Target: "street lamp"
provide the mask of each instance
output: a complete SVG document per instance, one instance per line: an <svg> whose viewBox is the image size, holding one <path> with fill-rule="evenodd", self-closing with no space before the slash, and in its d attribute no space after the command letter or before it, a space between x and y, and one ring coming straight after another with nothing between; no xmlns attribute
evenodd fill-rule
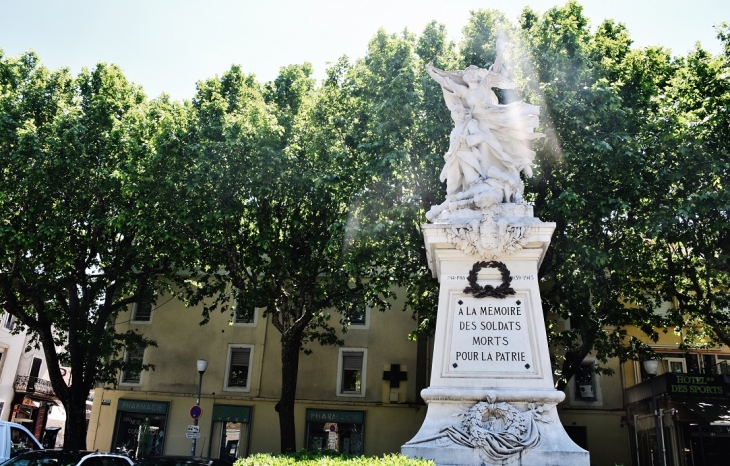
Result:
<svg viewBox="0 0 730 466"><path fill-rule="evenodd" d="M642 363L646 372L650 376L652 401L654 415L656 440L657 444L657 450L658 466L664 466L663 443L663 439L660 431L660 427L659 423L661 422L659 411L657 408L657 399L655 387L655 377L657 373L658 365L658 360L646 360Z"/></svg>
<svg viewBox="0 0 730 466"><path fill-rule="evenodd" d="M200 406L200 401L202 385L202 379L205 372L208 364L207 360L199 359L197 362L197 369L200 375L199 374L198 394L197 392L196 406ZM195 457L196 447L196 438L192 438L191 456ZM198 420L197 416L194 420L194 425L197 426L198 424Z"/></svg>

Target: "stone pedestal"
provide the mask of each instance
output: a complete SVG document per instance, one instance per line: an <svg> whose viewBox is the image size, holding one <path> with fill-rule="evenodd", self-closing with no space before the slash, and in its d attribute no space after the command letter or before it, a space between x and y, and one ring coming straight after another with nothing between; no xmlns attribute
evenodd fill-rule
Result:
<svg viewBox="0 0 730 466"><path fill-rule="evenodd" d="M428 406L426 418L418 434L401 448L406 456L432 459L439 465L501 465L544 466L589 465L589 455L567 436L558 418L556 405L563 400L565 394L554 389L549 353L537 278L538 268L547 249L555 224L543 222L533 217L531 205L523 204L501 204L487 212L466 210L440 223L422 226L430 268L441 284L430 386L421 393Z"/></svg>

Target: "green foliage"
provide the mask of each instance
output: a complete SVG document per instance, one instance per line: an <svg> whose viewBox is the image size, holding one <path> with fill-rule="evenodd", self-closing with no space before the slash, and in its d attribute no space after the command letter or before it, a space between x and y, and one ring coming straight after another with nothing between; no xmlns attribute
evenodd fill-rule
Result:
<svg viewBox="0 0 730 466"><path fill-rule="evenodd" d="M433 461L416 458L409 458L399 454L387 455L383 457L371 457L344 455L337 452L327 450L314 452L306 450L301 450L295 453L284 455L258 454L239 459L235 462L235 466L284 466L288 465L315 466L364 466L368 465L397 466L425 466L434 465Z"/></svg>
<svg viewBox="0 0 730 466"><path fill-rule="evenodd" d="M663 93L653 99L658 111L651 114L644 135L647 151L653 162L647 171L651 182L651 196L657 200L653 205L647 205L637 213L660 257L649 272L661 278L660 289L664 298L675 303L674 311L669 316L669 324L684 329L685 344L706 346L718 343L730 344L730 302L727 291L730 284L730 246L728 208L730 204L730 138L730 117L727 111L730 100L730 60L728 54L713 56L698 47L676 65L676 70ZM728 51L727 25L718 27L718 36Z"/></svg>
<svg viewBox="0 0 730 466"><path fill-rule="evenodd" d="M145 347L155 343L132 331L117 333L111 323L127 306L162 289L161 279L172 272L184 257L164 227L166 214L157 208L160 189L156 180L164 177L164 167L160 167L152 147L158 125L141 89L127 81L118 67L100 64L74 78L66 70L50 71L43 67L33 52L15 59L0 57L0 263L0 308L14 315L22 328L29 330L34 345L43 347L53 389L70 414L67 425L66 446L85 448L85 424L74 420L79 409L83 413L87 395L96 382L114 382L119 370L138 371L152 366L126 362L122 357L126 347ZM60 366L71 366L73 386L67 386L60 372Z"/></svg>
<svg viewBox="0 0 730 466"><path fill-rule="evenodd" d="M657 277L645 274L646 264L657 260L656 252L646 240L646 235L635 216L636 208L655 202L640 174L648 162L645 148L640 145L640 135L647 113L652 112L651 99L660 94L674 69L667 52L656 49L634 50L625 27L609 21L602 23L593 34L579 4L571 2L564 7L551 9L541 17L527 9L522 16L523 39L531 57L534 86L545 110L543 117L547 138L538 149L534 178L530 181L529 198L535 202L536 212L542 219L558 223L551 245L540 272L543 307L548 314L564 319L569 324L565 330L557 331L557 322L547 322L553 330L549 335L560 377L558 386L562 388L590 352L604 363L609 357L634 358L650 350L639 341L626 338L625 327L635 325L656 339L654 326L662 323L652 312L660 305Z"/></svg>

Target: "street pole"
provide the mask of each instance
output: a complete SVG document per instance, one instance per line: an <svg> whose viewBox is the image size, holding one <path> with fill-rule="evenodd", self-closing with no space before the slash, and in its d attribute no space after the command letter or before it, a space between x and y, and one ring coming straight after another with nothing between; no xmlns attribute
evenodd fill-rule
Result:
<svg viewBox="0 0 730 466"><path fill-rule="evenodd" d="M203 375L207 367L207 360L197 360L197 367L199 374L199 380L197 396L196 402L196 406L200 405L201 392L202 386L202 381ZM192 441L191 452L191 456L194 457L196 452L196 448L197 438L193 438ZM194 420L193 425L198 426L198 419L197 416ZM195 433L198 434L198 432Z"/></svg>
<svg viewBox="0 0 730 466"><path fill-rule="evenodd" d="M657 400L655 388L655 376L651 376L651 385L652 401L654 413L655 428L655 432L657 445L657 460L659 466L664 466L663 449L663 436L661 431L660 422L663 422L660 416L659 411L657 408Z"/></svg>

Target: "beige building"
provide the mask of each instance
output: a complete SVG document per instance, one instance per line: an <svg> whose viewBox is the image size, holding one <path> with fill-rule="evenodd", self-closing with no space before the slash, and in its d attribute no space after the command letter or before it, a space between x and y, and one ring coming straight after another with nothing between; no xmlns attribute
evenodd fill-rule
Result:
<svg viewBox="0 0 730 466"><path fill-rule="evenodd" d="M200 309L186 308L177 300L162 295L153 309L135 307L117 317L117 331L134 330L156 341L158 346L148 348L142 353L131 351L125 357L142 358L144 363L154 364L155 371L120 374L119 385L96 388L87 436L87 447L92 450L168 454L191 454L191 439L187 437L189 425L193 424L191 409L196 400L199 378L196 366L197 359L207 359L208 367L202 379L200 430L196 455L226 457L244 456L250 453L279 451L279 423L275 405L279 399L281 378L280 335L259 309L252 316L215 314L205 326L198 325L202 318ZM408 334L417 326L410 313L398 311L402 305L383 313L367 309L343 336L344 347L309 346L314 354L301 356L297 394L296 417L297 448L331 448L350 453L372 455L395 452L418 431L424 417L426 407L418 401L417 394L425 385L429 363L425 344L408 340Z"/></svg>
<svg viewBox="0 0 730 466"><path fill-rule="evenodd" d="M727 465L727 444L730 438L730 348L724 347L686 350L681 347L682 335L658 329L659 340L653 343L642 332L629 328L629 334L651 345L659 358L655 375L650 375L640 361L628 361L622 364L615 360L609 361L609 366L615 370L614 376L598 376L590 369L596 365L594 358L586 358L582 375L571 380L566 391L566 399L559 407L561 420L569 434L580 445L591 452L591 465L624 465L645 466L661 464L667 466L714 466Z"/></svg>

